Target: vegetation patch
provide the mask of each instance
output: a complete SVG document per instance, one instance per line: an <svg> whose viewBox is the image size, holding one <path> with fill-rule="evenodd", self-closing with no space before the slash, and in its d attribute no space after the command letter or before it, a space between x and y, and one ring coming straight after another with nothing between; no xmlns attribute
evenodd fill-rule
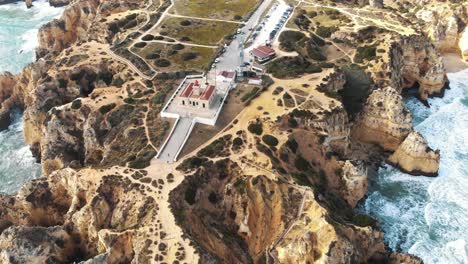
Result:
<svg viewBox="0 0 468 264"><path fill-rule="evenodd" d="M267 145L272 147L276 147L278 144L279 143L277 138L271 135L267 134L262 137L262 141Z"/></svg>
<svg viewBox="0 0 468 264"><path fill-rule="evenodd" d="M307 60L301 56L294 57L283 57L276 60L268 64L268 71L276 78L284 79L285 78L296 78L304 74L314 73L318 73L322 71L321 67L317 64L312 63Z"/></svg>
<svg viewBox="0 0 468 264"><path fill-rule="evenodd" d="M373 88L373 82L371 78L360 66L355 64L347 65L341 68L344 73L346 77L346 82L343 89L338 92L342 96L342 101L349 116L352 119L360 112L362 108Z"/></svg>
<svg viewBox="0 0 468 264"><path fill-rule="evenodd" d="M260 122L257 122L249 124L248 128L249 129L247 130L253 134L258 135L262 135L263 133L263 128L261 123Z"/></svg>
<svg viewBox="0 0 468 264"><path fill-rule="evenodd" d="M174 17L165 19L160 28L165 32L165 36L180 40L185 39L185 42L190 42L202 45L219 45L225 37L234 33L237 29L239 25L235 23L215 21L210 21L193 19L189 19ZM183 22L184 26L180 26Z"/></svg>
<svg viewBox="0 0 468 264"><path fill-rule="evenodd" d="M260 2L257 0L232 0L228 1L224 0L179 0L174 3L174 7L177 13L181 15L208 18L212 18L232 20L239 20L245 18L254 10L256 6Z"/></svg>

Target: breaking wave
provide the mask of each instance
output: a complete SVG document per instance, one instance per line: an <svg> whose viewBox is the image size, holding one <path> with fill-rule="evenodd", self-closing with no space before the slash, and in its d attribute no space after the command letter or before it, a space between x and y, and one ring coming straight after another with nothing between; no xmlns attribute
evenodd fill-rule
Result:
<svg viewBox="0 0 468 264"><path fill-rule="evenodd" d="M415 99L409 99L406 104L413 114L415 129L425 136L432 148L441 149L441 161L439 174L438 178L416 177L407 175L389 166L382 169L376 179L372 179L367 198L359 208L378 219L384 232L387 245L394 250L406 252L419 256L427 263L441 264L468 263L468 87L468 69L457 73L448 74L451 89L447 90L444 98L430 99L431 108L427 108Z"/></svg>

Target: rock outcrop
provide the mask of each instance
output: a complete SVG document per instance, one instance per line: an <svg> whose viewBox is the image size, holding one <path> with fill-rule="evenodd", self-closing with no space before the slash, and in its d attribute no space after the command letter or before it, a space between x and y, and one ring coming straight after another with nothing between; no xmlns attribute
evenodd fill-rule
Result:
<svg viewBox="0 0 468 264"><path fill-rule="evenodd" d="M156 181L153 185L139 181L147 174L145 171L127 170L115 168L111 170L83 170L79 172L69 169L54 172L50 177L36 180L22 188L16 196L0 197L0 232L0 260L4 263L68 263L91 259L100 261L90 263L128 263L134 260L139 263L151 263L154 259L153 255L163 249L163 242L159 239L158 206L155 199L157 194Z"/></svg>
<svg viewBox="0 0 468 264"><path fill-rule="evenodd" d="M409 37L402 37L401 41L394 42L390 50L390 61L391 81L391 86L398 90L400 93L404 90L410 88L417 87L418 91L418 95L420 99L426 101L430 96L442 96L447 83L446 71L440 55L435 46L422 36L411 36Z"/></svg>
<svg viewBox="0 0 468 264"><path fill-rule="evenodd" d="M459 44L459 47L461 51L463 59L466 61L468 61L468 27L466 27L461 36Z"/></svg>
<svg viewBox="0 0 468 264"><path fill-rule="evenodd" d="M38 58L44 57L48 54L56 55L64 49L70 46L71 44L88 37L88 32L95 20L101 0L86 0L84 1L74 1L64 12L61 18L52 21L41 27L41 29L38 34L39 46L36 52Z"/></svg>
<svg viewBox="0 0 468 264"><path fill-rule="evenodd" d="M410 112L407 110L402 98L398 91L391 87L374 90L369 97L354 126L353 133L354 138L361 141L376 144L387 150L395 151L404 140L412 132L412 118Z"/></svg>
<svg viewBox="0 0 468 264"><path fill-rule="evenodd" d="M409 174L416 175L437 176L439 168L440 155L438 150L434 151L428 145L428 143L420 133L416 132L411 132L394 153L388 158L388 162L396 167Z"/></svg>
<svg viewBox="0 0 468 264"><path fill-rule="evenodd" d="M415 16L425 23L421 28L425 32L435 45L440 52L460 52L459 48L462 42L463 32L466 28L468 21L468 5L463 1L432 1L416 2L412 3L417 11ZM461 54L463 54L463 50L461 50Z"/></svg>
<svg viewBox="0 0 468 264"><path fill-rule="evenodd" d="M2 102L0 108L0 131L6 129L10 124L10 110L12 107L10 102L14 100L9 99L14 93L13 89L15 88L16 82L15 77L9 73L5 73L0 75L0 102Z"/></svg>

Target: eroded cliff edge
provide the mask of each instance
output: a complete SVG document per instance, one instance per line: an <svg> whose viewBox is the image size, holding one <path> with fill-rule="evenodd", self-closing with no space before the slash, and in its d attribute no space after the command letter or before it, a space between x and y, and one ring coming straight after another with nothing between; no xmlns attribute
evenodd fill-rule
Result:
<svg viewBox="0 0 468 264"><path fill-rule="evenodd" d="M437 48L426 38L419 36L393 38L396 34L386 32L382 58L368 67L336 67L290 79L278 79L238 115L226 129L180 163L178 168L152 161L171 124L158 116L164 101L180 80L143 80L126 64L116 60L108 51L114 37L103 20L106 15L142 8L142 4L124 0L117 6L111 1L82 0L73 2L62 18L47 25L40 32L39 60L29 66L18 76L2 75L0 91L4 124L8 124L7 115L12 106L25 108L25 137L43 166L44 177L27 184L16 195L0 197L0 250L4 263L56 262L111 263L185 263L211 261L221 263L261 263L275 261L282 263L320 262L331 263L363 263L375 261L379 263L420 263L416 257L387 251L375 221L352 210L365 195L369 173L383 158L413 174L437 175L439 156L412 127L410 114L404 106L401 91L419 83L418 95L423 99L442 92L446 79ZM351 77L356 71L370 81L367 94L351 105L346 93L355 86Z"/></svg>

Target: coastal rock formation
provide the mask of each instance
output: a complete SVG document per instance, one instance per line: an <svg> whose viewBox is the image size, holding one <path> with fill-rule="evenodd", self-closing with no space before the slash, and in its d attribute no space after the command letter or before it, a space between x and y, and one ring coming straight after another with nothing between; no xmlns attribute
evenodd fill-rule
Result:
<svg viewBox="0 0 468 264"><path fill-rule="evenodd" d="M14 92L13 90L16 84L16 82L15 78L12 74L8 73L4 73L0 75L0 102L2 102L0 106L0 131L6 129L10 124L10 111L11 107L8 100Z"/></svg>
<svg viewBox="0 0 468 264"><path fill-rule="evenodd" d="M368 183L368 178L367 174L366 167L362 162L352 162L347 160L344 165L342 169L342 177L344 182L345 190L342 191L343 197L347 202L350 206L354 208L357 204L365 195L367 191Z"/></svg>
<svg viewBox="0 0 468 264"><path fill-rule="evenodd" d="M46 263L50 261L62 263L67 262L79 262L83 260L94 259L92 263L128 263L133 260L139 263L151 263L158 251L162 251L164 243L159 240L159 233L158 206L155 199L157 192L157 183L151 185L140 181L147 173L143 171L117 169L111 170L82 170L78 172L68 169L55 172L47 179L43 178L36 180L22 188L16 196L5 196L0 198L0 232L0 254L2 263Z"/></svg>
<svg viewBox="0 0 468 264"><path fill-rule="evenodd" d="M437 176L439 168L440 155L438 150L434 151L428 145L428 143L420 133L416 132L411 132L408 136L393 154L388 158L388 162L396 167L409 174L416 175Z"/></svg>
<svg viewBox="0 0 468 264"><path fill-rule="evenodd" d="M368 98L354 126L352 134L356 139L365 142L377 144L387 150L395 151L412 130L412 118L410 113L406 108L401 95L393 87L386 87L386 88L374 90Z"/></svg>
<svg viewBox="0 0 468 264"><path fill-rule="evenodd" d="M237 164L225 159L214 163L207 161L197 168L184 168L195 172L171 193L172 208L178 222L189 235L196 241L203 253L201 263L217 260L228 263L240 262L245 263L251 262L256 263L262 262L265 258L277 260L281 263L323 262L330 263L364 262L385 252L381 234L370 227L361 228L346 224L332 224L322 216L331 213L314 198L313 193L308 189L273 181L264 176L245 178ZM213 226L213 219L221 219Z"/></svg>
<svg viewBox="0 0 468 264"><path fill-rule="evenodd" d="M432 96L442 95L447 83L447 79L444 66L440 55L434 46L424 37L415 35L408 37L402 37L401 41L397 41L392 44L390 51L391 86L397 89L400 93L405 89L412 88L418 85L418 95L421 100L426 100Z"/></svg>
<svg viewBox="0 0 468 264"><path fill-rule="evenodd" d="M459 45L460 51L461 49L462 56L466 62L467 60L468 62L468 27L466 27L462 34L460 40Z"/></svg>
<svg viewBox="0 0 468 264"><path fill-rule="evenodd" d="M426 24L421 28L429 37L433 42L439 51L444 52L459 52L459 46L461 45L462 33L466 27L468 20L468 5L462 1L444 1L442 4L441 1L437 1L433 4L429 3L430 1L425 2L414 2L415 8L418 12L414 15Z"/></svg>
<svg viewBox="0 0 468 264"><path fill-rule="evenodd" d="M61 18L52 21L41 27L38 36L39 42L39 46L36 52L37 57L40 58L50 54L56 55L71 44L88 37L88 31L93 24L97 14L99 5L101 1L99 0L86 0L84 1L74 1L64 12Z"/></svg>

